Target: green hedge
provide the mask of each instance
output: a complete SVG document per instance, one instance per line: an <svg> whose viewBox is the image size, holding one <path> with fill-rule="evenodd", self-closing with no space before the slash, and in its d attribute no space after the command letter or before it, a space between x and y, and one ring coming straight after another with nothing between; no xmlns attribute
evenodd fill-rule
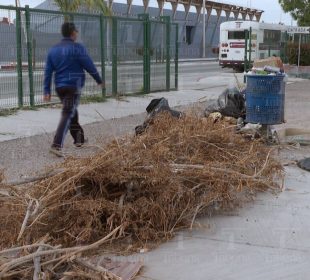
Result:
<svg viewBox="0 0 310 280"><path fill-rule="evenodd" d="M287 50L287 55L289 64L298 64L298 43L288 43ZM300 65L303 66L309 66L310 64L310 44L303 44L302 43L301 48Z"/></svg>

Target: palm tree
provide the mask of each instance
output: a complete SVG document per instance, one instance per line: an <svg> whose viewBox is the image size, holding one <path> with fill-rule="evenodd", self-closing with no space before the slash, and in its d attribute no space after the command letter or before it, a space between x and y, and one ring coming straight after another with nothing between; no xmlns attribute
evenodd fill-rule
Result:
<svg viewBox="0 0 310 280"><path fill-rule="evenodd" d="M106 2L103 0L54 0L55 4L59 7L60 11L65 12L74 12L78 11L81 7L85 7L91 11L98 11L102 13L104 15L109 16L111 15L111 11L108 6Z"/></svg>
<svg viewBox="0 0 310 280"><path fill-rule="evenodd" d="M75 12L79 9L82 4L83 1L81 0L54 0L55 4L59 7L60 11L65 12Z"/></svg>
<svg viewBox="0 0 310 280"><path fill-rule="evenodd" d="M111 26L110 17L112 13L111 9L108 7L107 2L109 0L58 0L54 0L55 4L59 7L60 11L65 12L75 12L84 7L88 9L90 11L97 11L110 18L107 21L107 29L110 30ZM71 17L67 15L64 15L64 20L67 21L71 20ZM106 35L107 36L106 41L108 42L110 41L109 36L109 30ZM108 57L110 57L110 55L108 52Z"/></svg>
<svg viewBox="0 0 310 280"><path fill-rule="evenodd" d="M102 13L103 15L107 16L111 16L112 14L112 12L105 1L103 0L81 0L83 6L87 7L90 10L94 11L98 11Z"/></svg>

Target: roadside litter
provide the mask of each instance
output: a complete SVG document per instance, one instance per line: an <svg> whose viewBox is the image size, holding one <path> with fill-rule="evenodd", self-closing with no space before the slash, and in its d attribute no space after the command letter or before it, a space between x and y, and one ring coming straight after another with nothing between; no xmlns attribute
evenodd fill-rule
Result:
<svg viewBox="0 0 310 280"><path fill-rule="evenodd" d="M211 113L218 112L222 114L224 116L238 118L240 117L243 118L245 117L245 95L244 97L245 92L244 91L240 91L237 87L232 87L234 88L228 88L219 96L217 100L209 104L205 110L205 116L208 117Z"/></svg>
<svg viewBox="0 0 310 280"><path fill-rule="evenodd" d="M257 60L254 61L252 69L246 73L247 76L256 75L260 75L265 76L263 75L274 76L283 76L284 78L284 82L287 82L288 78L284 71L284 67L282 61L279 57L271 57L269 58Z"/></svg>
<svg viewBox="0 0 310 280"><path fill-rule="evenodd" d="M261 131L262 125L260 124L254 124L248 123L238 128L237 129L237 133L241 134L242 135L247 138L252 139L256 139L261 137Z"/></svg>
<svg viewBox="0 0 310 280"><path fill-rule="evenodd" d="M158 99L153 99L147 107L146 109L147 115L146 119L143 124L136 127L135 129L136 135L142 134L154 121L155 117L158 116L159 113L166 112L170 114L173 117L180 118L184 114L178 111L177 111L170 108L168 101L166 98L160 98Z"/></svg>
<svg viewBox="0 0 310 280"><path fill-rule="evenodd" d="M274 130L274 134L277 139L279 144L295 144L306 145L310 145L310 130L294 128L286 128L284 129Z"/></svg>
<svg viewBox="0 0 310 280"><path fill-rule="evenodd" d="M252 71L255 70L256 72L258 68L259 70L257 71L264 71L267 73L283 73L284 71L284 66L282 61L281 58L277 57L268 57L270 58L262 59L258 59L254 61Z"/></svg>
<svg viewBox="0 0 310 280"><path fill-rule="evenodd" d="M218 99L207 106L205 113L207 117L211 114L217 112L224 116L232 117L237 119L237 123L236 130L247 137L253 139L263 137L268 140L270 136L268 132L270 131L269 125L279 124L284 122L284 98L285 88L284 84L285 80L284 68L281 59L277 57L271 57L266 59L256 60L251 71L246 74L247 80L246 87L242 86L236 77L236 87L228 88L220 95ZM268 105L273 103L273 106Z"/></svg>
<svg viewBox="0 0 310 280"><path fill-rule="evenodd" d="M307 159L304 159L298 162L297 165L299 167L302 169L307 170L305 171L310 171L310 158L305 158Z"/></svg>
<svg viewBox="0 0 310 280"><path fill-rule="evenodd" d="M180 229L195 227L195 220L200 215L216 211L233 209L245 201L250 201L258 191L280 190L279 180L282 176L282 166L273 158L271 150L259 141L250 141L235 133L235 126L224 120L217 121L188 114L181 118L173 118L170 113L164 112L155 118L146 131L137 137L130 136L112 141L97 154L86 159L69 159L61 167L60 173L27 186L27 188L13 187L8 188L9 196L0 196L0 219L2 234L0 245L1 249L22 246L21 250L12 249L16 254L7 255L7 250L0 252L0 277L31 278L35 273L52 275L50 279L76 279L71 272L89 273L94 270L94 265L80 265L80 258L113 251L124 253L145 251L171 238ZM88 279L114 279L101 266L94 272L96 276ZM105 272L108 276L100 278Z"/></svg>

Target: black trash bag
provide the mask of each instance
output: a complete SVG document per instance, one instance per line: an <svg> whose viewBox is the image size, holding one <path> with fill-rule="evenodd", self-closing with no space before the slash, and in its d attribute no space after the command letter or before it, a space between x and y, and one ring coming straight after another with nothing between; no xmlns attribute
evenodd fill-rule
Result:
<svg viewBox="0 0 310 280"><path fill-rule="evenodd" d="M147 107L146 110L148 114L146 119L143 124L136 127L135 130L136 135L142 134L149 126L157 115L162 112L166 112L170 113L170 115L176 118L179 118L183 116L183 113L178 111L174 110L171 109L168 103L168 100L164 98L160 98L158 99L153 99Z"/></svg>
<svg viewBox="0 0 310 280"><path fill-rule="evenodd" d="M310 158L305 158L307 159L300 160L297 164L298 167L307 171L310 171Z"/></svg>
<svg viewBox="0 0 310 280"><path fill-rule="evenodd" d="M233 88L228 88L219 96L217 100L209 104L205 110L205 116L207 117L212 113L217 112L219 112L224 116L237 118L242 117L240 118L245 118L246 109L245 102L245 93L240 91L235 87Z"/></svg>

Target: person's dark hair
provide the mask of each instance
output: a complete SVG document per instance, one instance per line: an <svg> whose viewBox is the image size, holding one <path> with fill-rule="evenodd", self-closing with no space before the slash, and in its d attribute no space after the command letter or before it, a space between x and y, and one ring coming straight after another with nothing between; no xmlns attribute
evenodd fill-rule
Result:
<svg viewBox="0 0 310 280"><path fill-rule="evenodd" d="M62 24L62 28L61 30L63 37L70 37L73 33L74 31L78 31L77 30L74 23L70 22L66 22Z"/></svg>

